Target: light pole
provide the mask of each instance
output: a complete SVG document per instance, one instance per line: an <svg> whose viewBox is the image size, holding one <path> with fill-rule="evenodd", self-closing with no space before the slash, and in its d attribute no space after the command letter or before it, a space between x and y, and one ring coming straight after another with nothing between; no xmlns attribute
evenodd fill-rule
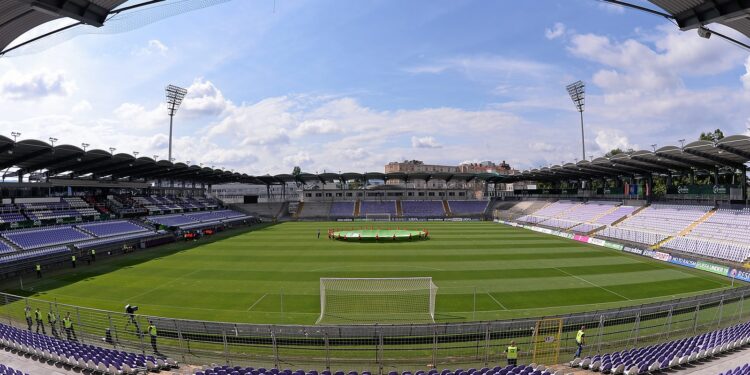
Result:
<svg viewBox="0 0 750 375"><path fill-rule="evenodd" d="M169 140L169 145L168 160L172 161L172 140L173 118L177 111L182 101L187 93L186 89L176 86L170 84L165 88L166 95L168 114L170 117Z"/></svg>
<svg viewBox="0 0 750 375"><path fill-rule="evenodd" d="M52 146L53 147L54 147L54 143L59 139L52 137L50 137L49 140Z"/></svg>
<svg viewBox="0 0 750 375"><path fill-rule="evenodd" d="M110 147L109 149L112 156L113 156L113 152L117 149L113 147Z"/></svg>
<svg viewBox="0 0 750 375"><path fill-rule="evenodd" d="M579 80L565 87L567 91L568 91L569 95L580 114L581 133L582 143L582 158L584 161L586 157L585 146L584 129L583 114L585 102L585 84Z"/></svg>
<svg viewBox="0 0 750 375"><path fill-rule="evenodd" d="M21 133L19 132L14 132L16 131L12 132L11 133L12 137L13 135L14 141L15 142L17 141L17 137L21 135Z"/></svg>
<svg viewBox="0 0 750 375"><path fill-rule="evenodd" d="M85 152L87 147L91 145L87 143L83 143L81 144L84 151Z"/></svg>

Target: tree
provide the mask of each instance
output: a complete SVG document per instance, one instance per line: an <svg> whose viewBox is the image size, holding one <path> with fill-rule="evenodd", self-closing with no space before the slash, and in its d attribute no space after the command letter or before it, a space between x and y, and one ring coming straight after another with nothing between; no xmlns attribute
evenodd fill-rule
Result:
<svg viewBox="0 0 750 375"><path fill-rule="evenodd" d="M605 154L605 157L611 157L615 155L623 153L623 151L619 148L615 148Z"/></svg>
<svg viewBox="0 0 750 375"><path fill-rule="evenodd" d="M722 130L717 128L712 132L701 132L700 137L699 135L699 140L715 142L724 138L724 134Z"/></svg>
<svg viewBox="0 0 750 375"><path fill-rule="evenodd" d="M293 168L292 175L296 177L300 175L301 173L301 168L298 166L296 166Z"/></svg>

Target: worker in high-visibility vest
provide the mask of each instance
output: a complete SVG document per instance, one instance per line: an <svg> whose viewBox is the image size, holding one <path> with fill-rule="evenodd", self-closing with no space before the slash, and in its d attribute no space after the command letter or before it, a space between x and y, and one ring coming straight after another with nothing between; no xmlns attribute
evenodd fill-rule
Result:
<svg viewBox="0 0 750 375"><path fill-rule="evenodd" d="M33 322L32 321L32 317L31 308L28 306L26 306L24 310L25 318L28 326L28 330L31 331L32 329Z"/></svg>
<svg viewBox="0 0 750 375"><path fill-rule="evenodd" d="M39 308L37 307L34 313L34 315L36 323L36 333L39 333L40 327L43 334L47 335L46 334L46 333L43 320L43 316Z"/></svg>
<svg viewBox="0 0 750 375"><path fill-rule="evenodd" d="M509 365L513 365L513 366L517 365L518 352L518 348L515 343L514 341L511 341L509 346L506 348L507 364Z"/></svg>
<svg viewBox="0 0 750 375"><path fill-rule="evenodd" d="M71 256L72 268L76 268L76 256L74 255Z"/></svg>
<svg viewBox="0 0 750 375"><path fill-rule="evenodd" d="M56 327L57 316L51 311L49 311L47 315L47 319L49 324L50 325L52 334L56 337L59 337Z"/></svg>
<svg viewBox="0 0 750 375"><path fill-rule="evenodd" d="M90 253L91 261L94 262L95 262L96 255L96 251L95 249L91 249Z"/></svg>
<svg viewBox="0 0 750 375"><path fill-rule="evenodd" d="M77 339L73 325L73 324L69 311L63 319L63 323L66 334L67 340L76 340L77 342Z"/></svg>
<svg viewBox="0 0 750 375"><path fill-rule="evenodd" d="M576 335L576 339L577 349L574 355L574 358L580 358L580 357L582 353L583 346L585 345L585 326L581 326L580 330L578 331Z"/></svg>
<svg viewBox="0 0 750 375"><path fill-rule="evenodd" d="M35 269L37 277L37 278L41 278L42 276L41 270L41 266L40 264L36 264Z"/></svg>
<svg viewBox="0 0 750 375"><path fill-rule="evenodd" d="M149 321L149 325L147 330L150 337L151 344L154 352L158 354L157 343L157 329L153 322L154 321Z"/></svg>

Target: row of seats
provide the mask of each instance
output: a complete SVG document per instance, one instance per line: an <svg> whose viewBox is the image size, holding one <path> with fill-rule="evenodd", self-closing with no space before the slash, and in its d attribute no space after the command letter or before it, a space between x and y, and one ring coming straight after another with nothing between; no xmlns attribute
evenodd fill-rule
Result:
<svg viewBox="0 0 750 375"><path fill-rule="evenodd" d="M402 217L444 218L446 214L442 200L401 200ZM449 200L447 202L452 216L462 217L467 216L476 216L484 214L488 205L488 201L482 200L463 200L457 201ZM359 216L363 217L369 214L388 214L395 218L397 214L396 201L372 201L364 200L360 202ZM332 202L327 216L334 218L349 218L354 217L355 202L349 201L344 201L340 202ZM302 216L306 216L305 211L305 206L303 206Z"/></svg>
<svg viewBox="0 0 750 375"><path fill-rule="evenodd" d="M120 350L108 349L92 345L83 344L76 341L68 341L21 329L0 323L0 343L5 347L55 362L68 365L93 372L98 372L104 374L135 374L143 370L156 371L177 367L177 362L168 358L157 358L153 356L133 353Z"/></svg>
<svg viewBox="0 0 750 375"><path fill-rule="evenodd" d="M441 371L434 369L427 371L420 370L415 372L407 371L398 372L394 371L390 371L387 375L562 375L563 372L559 370L554 372L543 365L530 364L532 365L509 365L504 367L498 366L493 368L469 369L459 369L453 370L445 369ZM368 371L364 371L360 373L356 371L337 371L333 372L326 370L318 372L317 370L299 370L293 371L289 369L284 370L247 367L215 366L202 370L198 371L193 375L373 375Z"/></svg>
<svg viewBox="0 0 750 375"><path fill-rule="evenodd" d="M750 364L745 364L742 366L738 366L734 369L730 369L725 372L718 374L721 375L750 375Z"/></svg>
<svg viewBox="0 0 750 375"><path fill-rule="evenodd" d="M750 342L750 321L738 325L700 335L665 343L600 355L574 359L569 365L603 373L632 375L649 373L666 370L709 358L732 349L742 346Z"/></svg>
<svg viewBox="0 0 750 375"><path fill-rule="evenodd" d="M241 218L249 218L249 216L233 210L219 210L215 211L208 211L192 212L181 214L150 216L145 219L152 223L169 227L177 227L182 228L192 226L196 224L203 224L218 223L222 221Z"/></svg>
<svg viewBox="0 0 750 375"><path fill-rule="evenodd" d="M16 370L11 367L7 366L3 364L0 364L0 375L30 375L27 373L25 373L19 370Z"/></svg>

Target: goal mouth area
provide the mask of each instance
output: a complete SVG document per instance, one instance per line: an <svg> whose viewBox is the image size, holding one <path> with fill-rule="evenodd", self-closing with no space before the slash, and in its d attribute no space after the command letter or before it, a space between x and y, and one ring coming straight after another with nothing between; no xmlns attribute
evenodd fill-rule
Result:
<svg viewBox="0 0 750 375"><path fill-rule="evenodd" d="M363 229L355 230L349 230L331 231L331 238L342 241L355 242L366 242L383 242L424 240L428 238L428 233L424 230L394 229Z"/></svg>

